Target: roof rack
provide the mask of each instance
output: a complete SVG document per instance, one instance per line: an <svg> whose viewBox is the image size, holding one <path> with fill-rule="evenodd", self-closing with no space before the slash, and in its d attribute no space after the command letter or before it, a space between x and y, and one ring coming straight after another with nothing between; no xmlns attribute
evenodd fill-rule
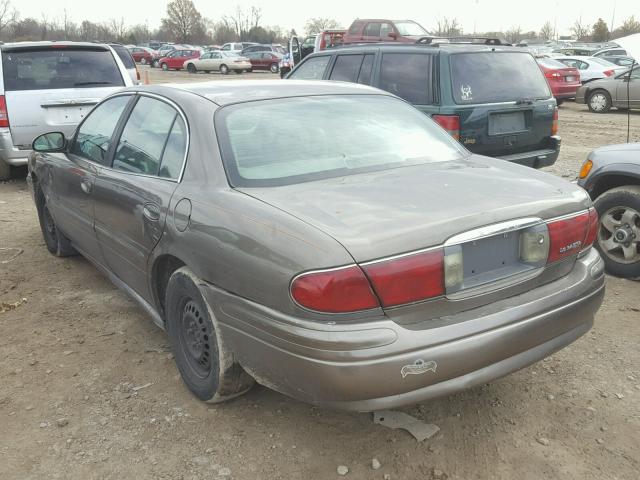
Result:
<svg viewBox="0 0 640 480"><path fill-rule="evenodd" d="M511 46L511 44L503 42L499 38L465 36L449 37L425 36L417 40L415 44L428 45L451 44L476 44L496 46L498 45L503 46Z"/></svg>

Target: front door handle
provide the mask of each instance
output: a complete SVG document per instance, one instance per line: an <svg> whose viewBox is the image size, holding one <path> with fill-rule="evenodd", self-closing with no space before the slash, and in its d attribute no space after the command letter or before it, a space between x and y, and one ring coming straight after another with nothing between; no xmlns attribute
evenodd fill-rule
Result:
<svg viewBox="0 0 640 480"><path fill-rule="evenodd" d="M85 194L91 194L93 187L93 180L89 177L84 177L81 181L80 185L82 190Z"/></svg>
<svg viewBox="0 0 640 480"><path fill-rule="evenodd" d="M157 222L160 217L160 208L157 204L151 203L146 203L143 208L143 214L146 219L153 222Z"/></svg>

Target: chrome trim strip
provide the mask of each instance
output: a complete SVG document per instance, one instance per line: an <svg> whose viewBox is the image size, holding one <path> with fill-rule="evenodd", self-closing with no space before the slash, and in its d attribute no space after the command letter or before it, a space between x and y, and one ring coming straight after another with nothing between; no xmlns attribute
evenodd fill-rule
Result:
<svg viewBox="0 0 640 480"><path fill-rule="evenodd" d="M357 265L362 266L368 266L374 264L390 261L406 257L437 250L442 249L442 244L437 246L429 247L423 249L417 250L410 252L399 254L375 260L364 262Z"/></svg>
<svg viewBox="0 0 640 480"><path fill-rule="evenodd" d="M451 237L444 242L445 247L469 242L521 229L544 223L542 219L538 217L528 217L519 219L502 222L474 229Z"/></svg>

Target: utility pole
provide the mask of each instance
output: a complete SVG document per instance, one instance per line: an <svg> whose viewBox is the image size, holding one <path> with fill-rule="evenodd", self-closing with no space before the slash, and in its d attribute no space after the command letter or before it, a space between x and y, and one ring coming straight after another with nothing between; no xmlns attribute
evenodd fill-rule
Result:
<svg viewBox="0 0 640 480"><path fill-rule="evenodd" d="M611 39L611 35L614 29L614 23L615 15L617 0L614 0L613 10L612 15L611 23L609 29L608 39L610 40Z"/></svg>

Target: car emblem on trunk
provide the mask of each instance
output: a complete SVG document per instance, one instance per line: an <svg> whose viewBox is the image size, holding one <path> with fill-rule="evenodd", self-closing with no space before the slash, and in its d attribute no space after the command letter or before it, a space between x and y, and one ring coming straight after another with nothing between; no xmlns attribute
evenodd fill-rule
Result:
<svg viewBox="0 0 640 480"><path fill-rule="evenodd" d="M426 361L419 359L412 364L403 366L401 370L401 374L403 379L409 375L423 374L429 371L436 373L437 367L437 363L434 361Z"/></svg>

